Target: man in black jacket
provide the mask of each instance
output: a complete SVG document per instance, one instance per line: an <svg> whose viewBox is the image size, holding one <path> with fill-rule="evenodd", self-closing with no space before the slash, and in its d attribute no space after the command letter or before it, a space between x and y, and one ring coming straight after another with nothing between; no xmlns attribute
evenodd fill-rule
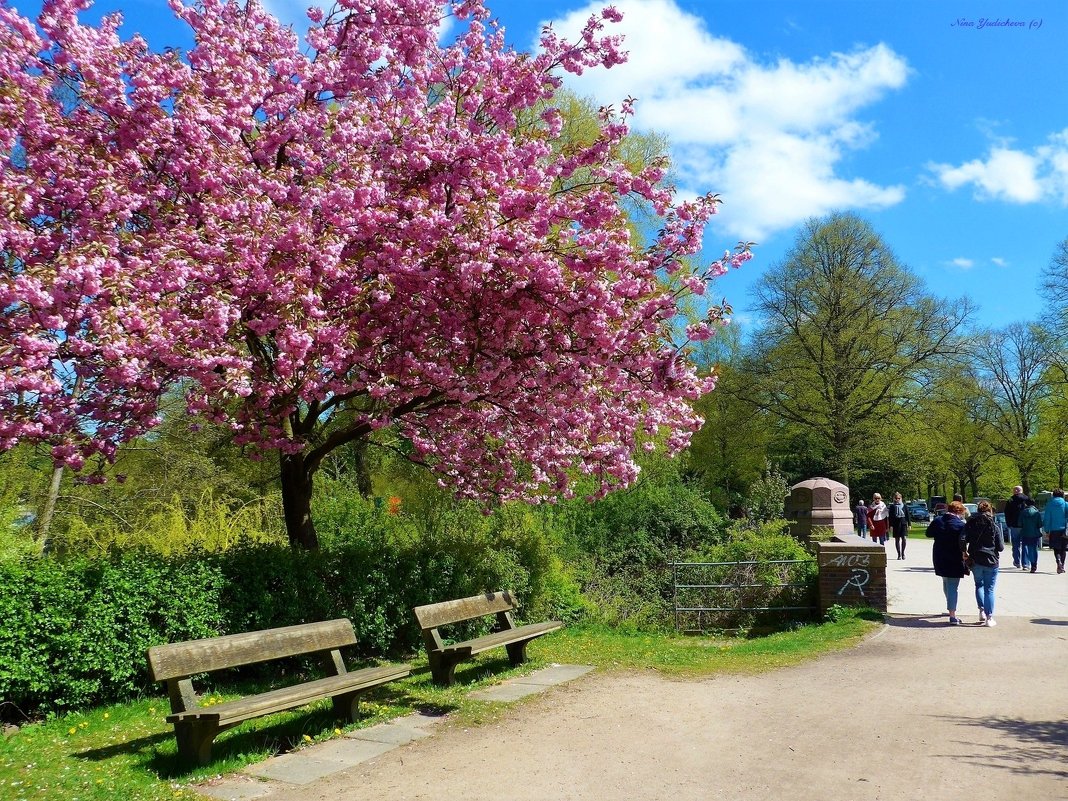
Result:
<svg viewBox="0 0 1068 801"><path fill-rule="evenodd" d="M1024 492L1022 486L1016 486L1013 490L1013 496L1007 501L1004 512L1010 535L1013 557L1013 567L1029 569L1030 565L1022 564L1020 529L1019 517L1022 511L1031 499Z"/></svg>

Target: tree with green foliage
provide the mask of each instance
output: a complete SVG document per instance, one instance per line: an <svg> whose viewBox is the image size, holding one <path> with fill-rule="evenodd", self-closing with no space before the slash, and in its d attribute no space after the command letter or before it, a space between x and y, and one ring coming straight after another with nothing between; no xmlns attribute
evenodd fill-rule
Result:
<svg viewBox="0 0 1068 801"><path fill-rule="evenodd" d="M927 293L922 281L897 259L888 245L867 222L854 214L839 213L806 222L787 256L765 274L756 289L756 307L763 320L744 368L758 383L754 403L798 429L808 432L816 445L832 456L827 471L847 485L871 443L873 430L886 426L910 408L927 385L931 368L937 360L962 351L962 335L972 309L967 299L944 302Z"/></svg>
<svg viewBox="0 0 1068 801"><path fill-rule="evenodd" d="M1035 324L1014 323L1003 329L984 332L976 338L974 348L974 364L983 393L981 397L984 429L993 451L1012 461L1018 472L1020 484L1029 492L1032 474L1042 458L1042 450L1037 438L1041 408L1051 391L1046 333Z"/></svg>

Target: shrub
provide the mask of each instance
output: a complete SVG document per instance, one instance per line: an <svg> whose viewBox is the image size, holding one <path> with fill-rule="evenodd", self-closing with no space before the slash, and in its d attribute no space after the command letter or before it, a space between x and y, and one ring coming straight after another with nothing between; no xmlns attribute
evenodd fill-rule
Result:
<svg viewBox="0 0 1068 801"><path fill-rule="evenodd" d="M777 628L797 617L808 617L807 613L783 608L788 607L814 608L816 601L818 570L805 546L785 532L789 524L782 520L756 524L741 522L735 524L724 541L690 552L687 562L717 564L692 569L697 577L687 575L682 583L721 586L689 591L682 600L685 607L736 609L708 615L715 627L746 630Z"/></svg>

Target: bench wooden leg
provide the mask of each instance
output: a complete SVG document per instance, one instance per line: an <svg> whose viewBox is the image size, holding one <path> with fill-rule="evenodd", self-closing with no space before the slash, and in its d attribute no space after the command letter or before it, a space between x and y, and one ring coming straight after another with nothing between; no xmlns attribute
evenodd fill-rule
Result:
<svg viewBox="0 0 1068 801"><path fill-rule="evenodd" d="M433 683L439 686L446 687L450 686L455 682L454 673L457 663L452 661L446 660L439 657L430 657L430 666L432 675Z"/></svg>
<svg viewBox="0 0 1068 801"><path fill-rule="evenodd" d="M359 719L359 698L362 692L354 692L332 697L333 710L336 717L343 718L356 723Z"/></svg>
<svg viewBox="0 0 1068 801"><path fill-rule="evenodd" d="M210 763L213 740L219 732L218 723L213 721L207 722L191 721L174 724L179 758L182 763L203 766Z"/></svg>
<svg viewBox="0 0 1068 801"><path fill-rule="evenodd" d="M526 661L526 647L529 641L528 640L512 643L505 645L511 664L514 666L522 664Z"/></svg>

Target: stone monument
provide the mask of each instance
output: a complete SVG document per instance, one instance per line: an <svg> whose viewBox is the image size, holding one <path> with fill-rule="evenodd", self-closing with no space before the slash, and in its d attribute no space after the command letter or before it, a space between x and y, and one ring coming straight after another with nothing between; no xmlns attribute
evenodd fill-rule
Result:
<svg viewBox="0 0 1068 801"><path fill-rule="evenodd" d="M819 477L803 481L791 487L791 492L786 501L786 518L790 523L791 534L805 542L810 541L816 529L821 528L836 535L853 534L853 513L849 504L849 490L847 486L827 478Z"/></svg>

